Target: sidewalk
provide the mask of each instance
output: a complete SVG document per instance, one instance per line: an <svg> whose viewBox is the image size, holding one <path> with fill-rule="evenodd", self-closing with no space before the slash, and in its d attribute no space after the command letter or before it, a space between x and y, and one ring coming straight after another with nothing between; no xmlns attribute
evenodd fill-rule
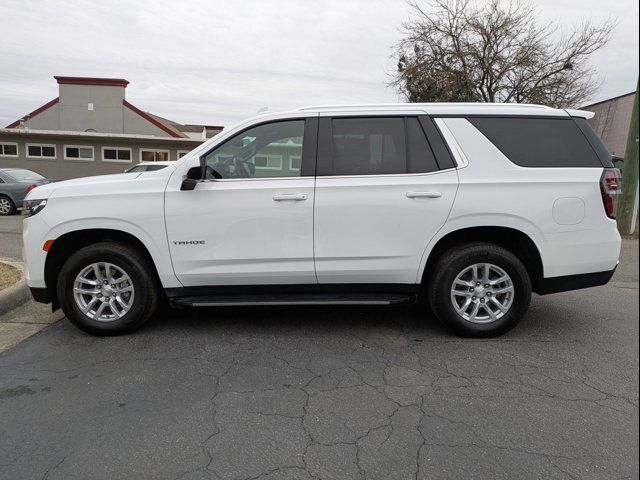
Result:
<svg viewBox="0 0 640 480"><path fill-rule="evenodd" d="M23 305L11 311L0 317L0 353L43 329L49 325L63 318L64 316L61 310L51 313L51 305L40 304L33 301L29 301Z"/></svg>
<svg viewBox="0 0 640 480"><path fill-rule="evenodd" d="M38 304L32 300L24 282L24 275L20 272L17 279L12 279L16 284L13 288L19 288L19 292L8 293L9 297L2 300L18 306L8 311L6 308L0 310L0 324L0 352L4 351L43 329L50 324L62 319L64 315L59 311L52 314L50 305ZM24 268L20 262L3 259L2 265L14 267L19 271ZM4 288L5 295L11 287ZM9 279L9 273L6 278Z"/></svg>

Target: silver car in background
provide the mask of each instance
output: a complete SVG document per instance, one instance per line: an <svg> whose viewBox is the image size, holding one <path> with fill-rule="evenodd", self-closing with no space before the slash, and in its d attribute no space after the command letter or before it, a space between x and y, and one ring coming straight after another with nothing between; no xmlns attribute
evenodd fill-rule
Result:
<svg viewBox="0 0 640 480"><path fill-rule="evenodd" d="M16 168L0 168L0 216L12 215L16 213L18 208L22 206L24 198L28 192L37 186L53 182L54 180L48 179L35 172L29 170Z"/></svg>

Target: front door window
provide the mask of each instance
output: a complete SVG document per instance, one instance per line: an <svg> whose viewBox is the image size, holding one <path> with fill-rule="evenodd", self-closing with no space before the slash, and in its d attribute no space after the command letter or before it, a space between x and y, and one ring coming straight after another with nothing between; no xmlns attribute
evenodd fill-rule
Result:
<svg viewBox="0 0 640 480"><path fill-rule="evenodd" d="M207 178L231 179L244 178L300 177L299 159L302 157L305 120L290 120L270 123L257 126L242 132L215 149L206 156Z"/></svg>

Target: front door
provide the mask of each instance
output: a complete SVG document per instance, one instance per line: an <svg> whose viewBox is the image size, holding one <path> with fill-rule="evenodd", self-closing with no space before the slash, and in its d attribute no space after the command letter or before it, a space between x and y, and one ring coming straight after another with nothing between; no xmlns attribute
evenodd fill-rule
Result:
<svg viewBox="0 0 640 480"><path fill-rule="evenodd" d="M458 176L449 153L442 143L432 148L425 135L425 130L435 129L430 119L411 116L369 117L333 117L320 118L315 207L315 257L317 278L320 284L366 283L387 284L416 284L422 256L429 242L446 221L454 200L458 185Z"/></svg>
<svg viewBox="0 0 640 480"><path fill-rule="evenodd" d="M313 256L313 220L315 153L317 128L317 118L296 118L282 121L264 123L241 132L206 154L207 180L198 184L193 191L167 191L165 211L170 252L176 276L184 286L285 284L316 284Z"/></svg>

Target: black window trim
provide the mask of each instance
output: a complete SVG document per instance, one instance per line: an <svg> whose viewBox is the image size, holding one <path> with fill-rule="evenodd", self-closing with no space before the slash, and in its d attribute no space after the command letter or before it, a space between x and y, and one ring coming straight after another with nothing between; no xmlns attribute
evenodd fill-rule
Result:
<svg viewBox="0 0 640 480"><path fill-rule="evenodd" d="M203 182L228 182L270 180L291 180L303 178L314 177L316 172L317 164L318 123L318 115L314 116L306 116L282 118L266 120L252 124L237 132L228 138L199 155L199 159L205 157L228 142L247 131L263 125L292 121L304 121L303 146L301 161L300 176L274 177L259 177L215 179L204 179Z"/></svg>
<svg viewBox="0 0 640 480"><path fill-rule="evenodd" d="M437 174L456 169L456 164L448 147L435 123L425 114L410 113L388 114L378 114L366 112L361 114L335 115L321 116L319 119L316 170L316 178L361 178L421 176ZM438 169L430 172L382 174L363 174L335 175L331 174L332 146L332 120L337 119L357 119L360 118L368 119L375 118L403 118L405 130L405 151L408 155L408 135L406 123L408 118L417 118L428 145L434 156ZM429 125L430 121L435 129L428 132L425 124ZM438 152L434 147L434 142L438 147ZM443 145L445 149L443 153L441 149Z"/></svg>
<svg viewBox="0 0 640 480"><path fill-rule="evenodd" d="M454 168L459 167L451 150L442 133L437 125L429 115L419 115L418 119L426 136L440 170L448 170Z"/></svg>

